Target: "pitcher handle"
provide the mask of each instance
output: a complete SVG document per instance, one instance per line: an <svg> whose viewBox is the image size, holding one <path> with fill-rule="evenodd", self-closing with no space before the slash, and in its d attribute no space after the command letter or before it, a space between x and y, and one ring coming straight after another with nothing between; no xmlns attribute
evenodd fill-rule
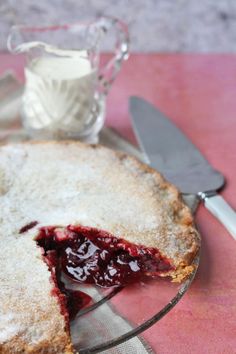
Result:
<svg viewBox="0 0 236 354"><path fill-rule="evenodd" d="M116 32L116 40L114 54L110 60L104 65L100 68L98 76L99 85L98 89L100 93L107 95L108 92L119 71L124 60L127 60L129 56L129 35L127 26L121 21L115 18L111 17L101 17L98 23L99 28L101 29L103 34L106 34L111 28L115 28Z"/></svg>

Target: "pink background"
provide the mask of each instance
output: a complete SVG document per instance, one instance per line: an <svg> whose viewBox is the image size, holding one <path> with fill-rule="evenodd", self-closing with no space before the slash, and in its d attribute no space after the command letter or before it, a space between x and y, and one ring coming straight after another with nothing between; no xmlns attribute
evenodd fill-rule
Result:
<svg viewBox="0 0 236 354"><path fill-rule="evenodd" d="M107 124L116 128L127 138L134 142L134 138L129 121L128 108L128 96L133 95L140 95L154 104L175 122L201 150L214 167L222 172L227 180L227 184L222 193L226 200L236 209L236 55L195 55L135 54L126 62L109 95L107 111ZM196 221L202 235L202 250L200 268L192 287L179 304L164 318L144 333L144 337L150 344L156 353L169 354L187 354L191 353L230 354L236 353L236 242L219 222L201 205L197 213ZM14 68L22 79L22 58L1 54L0 59L0 73L9 68ZM158 294L154 293L148 301L154 301ZM130 316L135 322L136 316L131 310ZM140 303L145 300L140 294Z"/></svg>

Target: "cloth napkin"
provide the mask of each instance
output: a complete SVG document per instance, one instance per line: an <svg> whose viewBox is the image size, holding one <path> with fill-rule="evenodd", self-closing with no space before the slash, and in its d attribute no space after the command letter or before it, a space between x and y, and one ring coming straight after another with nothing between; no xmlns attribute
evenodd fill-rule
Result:
<svg viewBox="0 0 236 354"><path fill-rule="evenodd" d="M135 327L123 316L119 315L114 307L107 301L94 311L92 311L87 315L81 317L74 321L71 326L71 333L73 341L79 348L90 347L90 340L96 336L96 340L97 344L103 343L118 337L121 328L123 334L130 331ZM12 72L6 72L0 79L0 143L19 142L29 140L29 138L22 127L19 114L20 110L21 98L23 90L23 85L17 81ZM137 148L121 137L121 135L111 128L105 127L101 130L99 142L104 145L117 150L121 150L130 154L136 157L142 161L147 162L145 155ZM103 351L103 353L116 354L137 354L154 353L150 347L141 336L137 336L113 348ZM199 200L193 195L183 195L185 201L194 213L196 209ZM91 297L97 301L101 300L105 296L94 287L90 287L85 290Z"/></svg>

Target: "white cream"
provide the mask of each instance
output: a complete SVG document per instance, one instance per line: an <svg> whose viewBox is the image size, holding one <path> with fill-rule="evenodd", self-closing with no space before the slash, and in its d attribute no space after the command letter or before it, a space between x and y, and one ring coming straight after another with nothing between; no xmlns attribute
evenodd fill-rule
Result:
<svg viewBox="0 0 236 354"><path fill-rule="evenodd" d="M87 58L83 57L75 56L77 57L43 57L39 59L34 60L31 64L28 69L45 79L57 80L75 80L85 76L91 74L91 64Z"/></svg>

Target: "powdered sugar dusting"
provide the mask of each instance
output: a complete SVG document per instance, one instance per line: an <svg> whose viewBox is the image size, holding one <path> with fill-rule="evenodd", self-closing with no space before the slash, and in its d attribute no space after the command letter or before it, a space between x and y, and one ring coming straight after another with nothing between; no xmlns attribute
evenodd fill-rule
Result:
<svg viewBox="0 0 236 354"><path fill-rule="evenodd" d="M120 236L131 242L157 248L177 264L185 255L192 252L197 242L195 230L181 221L178 211L185 209L185 216L192 222L187 208L179 201L176 189L167 184L159 174L151 172L132 158L122 156L102 147L96 148L74 143L48 143L44 144L23 144L1 147L0 154L0 184L5 184L4 192L0 196L0 239L1 243L0 254L0 265L4 272L0 273L1 292L0 301L4 306L0 311L3 329L5 322L6 329L0 333L0 342L8 340L26 327L25 335L33 343L43 341L45 334L52 335L54 322L63 331L64 323L62 316L53 317L53 312L59 313L57 300L50 296L52 287L46 265L42 261L40 251L33 240L40 226L78 224L103 229L118 237ZM18 233L24 226L36 220L40 223L23 234ZM9 321L26 311L27 315L19 325L17 321ZM49 310L52 317L48 317Z"/></svg>
<svg viewBox="0 0 236 354"><path fill-rule="evenodd" d="M3 342L4 342L12 338L21 332L24 328L19 321L17 321L16 315L13 313L9 313L5 315L0 314L0 343Z"/></svg>

